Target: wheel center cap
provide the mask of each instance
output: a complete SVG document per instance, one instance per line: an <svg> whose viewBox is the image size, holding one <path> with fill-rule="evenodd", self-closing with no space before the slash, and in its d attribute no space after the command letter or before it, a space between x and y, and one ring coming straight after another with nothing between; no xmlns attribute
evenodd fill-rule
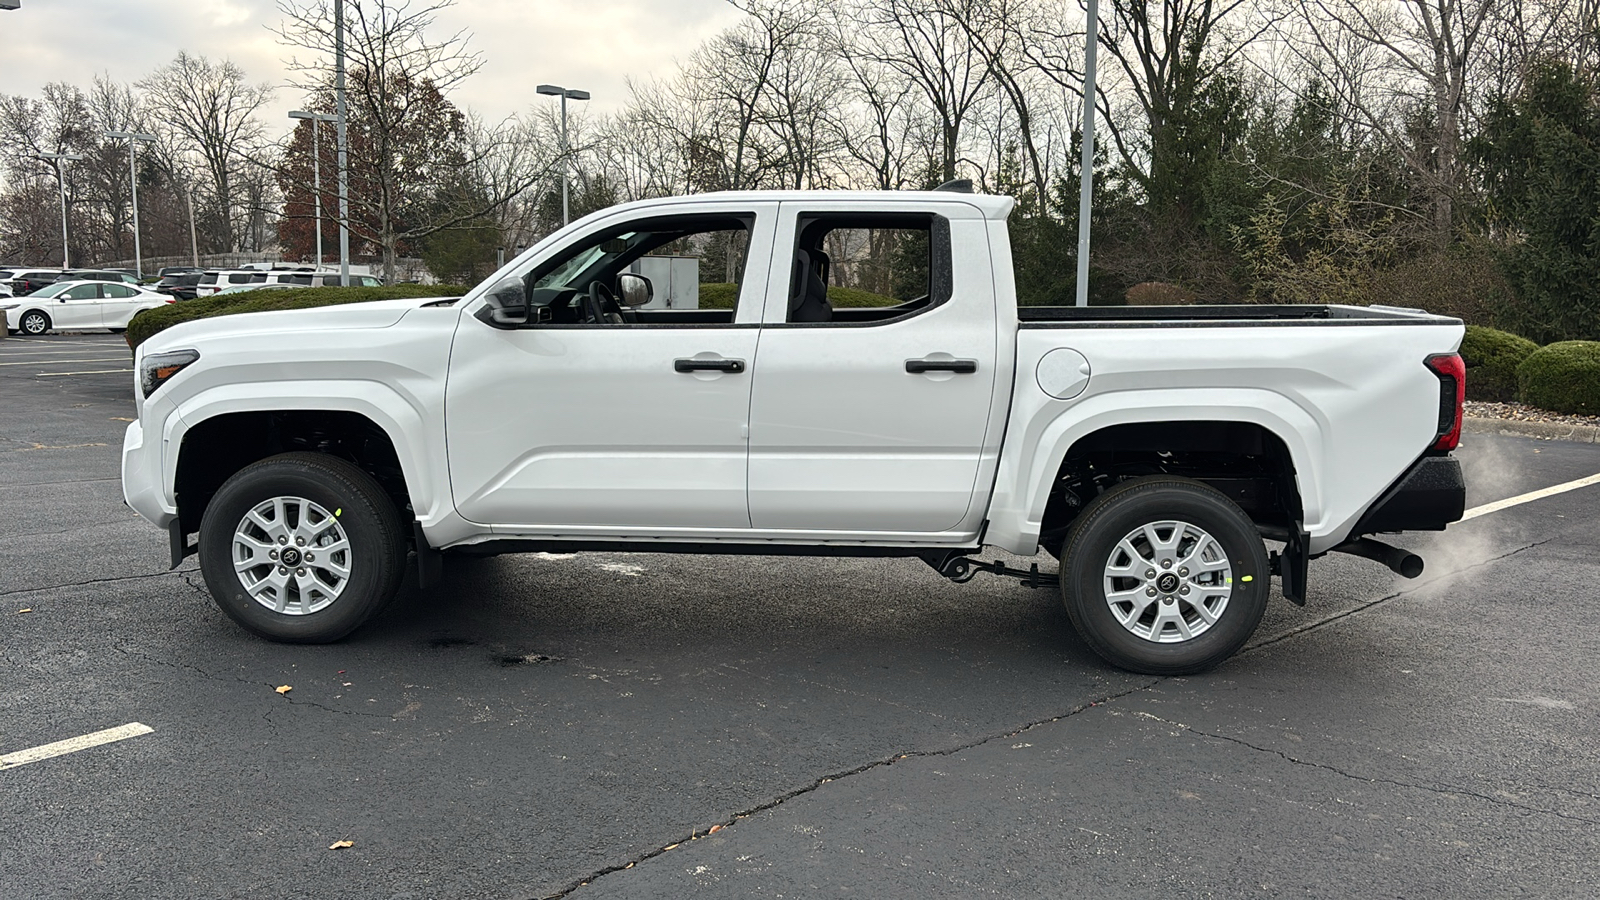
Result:
<svg viewBox="0 0 1600 900"><path fill-rule="evenodd" d="M1160 592L1169 594L1175 592L1178 588L1180 584L1180 580L1177 575L1169 572L1162 575L1158 578L1156 584L1157 588Z"/></svg>
<svg viewBox="0 0 1600 900"><path fill-rule="evenodd" d="M298 566L301 558L301 552L294 548L286 548L281 551L280 559L283 565L291 567Z"/></svg>

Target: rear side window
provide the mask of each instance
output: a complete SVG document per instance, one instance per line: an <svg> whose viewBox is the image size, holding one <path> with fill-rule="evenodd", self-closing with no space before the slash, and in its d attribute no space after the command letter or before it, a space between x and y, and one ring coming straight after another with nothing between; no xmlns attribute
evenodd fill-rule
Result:
<svg viewBox="0 0 1600 900"><path fill-rule="evenodd" d="M103 287L104 296L111 298L127 298L135 296L136 292L133 288L125 284L108 284Z"/></svg>
<svg viewBox="0 0 1600 900"><path fill-rule="evenodd" d="M216 283L218 279L218 273L214 272L206 272L199 278L198 284L211 285Z"/></svg>
<svg viewBox="0 0 1600 900"><path fill-rule="evenodd" d="M928 213L889 214L877 213L802 213L798 219L797 239L791 262L788 322L809 324L882 322L913 315L941 305L950 298L953 287L949 223L943 217Z"/></svg>
<svg viewBox="0 0 1600 900"><path fill-rule="evenodd" d="M228 283L233 284L243 284L250 283L254 276L247 273L234 273L228 275ZM266 280L264 275L260 277L262 281Z"/></svg>

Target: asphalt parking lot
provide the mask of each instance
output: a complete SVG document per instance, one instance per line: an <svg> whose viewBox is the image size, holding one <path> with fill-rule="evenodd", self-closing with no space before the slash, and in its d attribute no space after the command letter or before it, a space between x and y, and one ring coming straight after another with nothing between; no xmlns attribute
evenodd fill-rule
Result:
<svg viewBox="0 0 1600 900"><path fill-rule="evenodd" d="M1155 679L1108 669L1075 638L1056 594L990 578L954 586L918 562L587 555L448 561L445 584L425 595L409 588L385 615L337 646L278 646L247 636L213 608L191 560L169 573L165 537L122 506L117 452L133 403L129 356L120 337L101 334L0 340L0 756L137 722L149 733L0 770L0 898L167 897L358 898L725 897L1593 897L1600 893L1600 484L1484 514L1445 533L1396 539L1428 559L1429 573L1408 583L1372 563L1338 555L1314 562L1307 608L1275 599L1249 649L1206 677ZM1462 449L1472 507L1600 473L1600 446L1469 435Z"/></svg>

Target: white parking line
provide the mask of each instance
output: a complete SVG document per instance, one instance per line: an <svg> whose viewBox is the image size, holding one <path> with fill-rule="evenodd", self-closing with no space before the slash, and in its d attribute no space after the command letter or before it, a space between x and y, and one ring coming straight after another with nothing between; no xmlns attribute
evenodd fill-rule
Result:
<svg viewBox="0 0 1600 900"><path fill-rule="evenodd" d="M11 768L146 734L152 733L154 729L141 723L135 722L128 724L0 756L0 771Z"/></svg>
<svg viewBox="0 0 1600 900"><path fill-rule="evenodd" d="M97 374L120 373L130 373L134 371L131 367L124 369L98 370L86 371L64 372L36 373L36 377L55 377Z"/></svg>
<svg viewBox="0 0 1600 900"><path fill-rule="evenodd" d="M1508 508L1600 483L1600 473L1591 476L1546 488L1529 492L1509 498L1472 508L1464 513L1460 521L1466 521Z"/></svg>
<svg viewBox="0 0 1600 900"><path fill-rule="evenodd" d="M0 366L35 366L67 363L124 361L127 357L118 357L80 358L70 358L34 360L11 362L0 362Z"/></svg>

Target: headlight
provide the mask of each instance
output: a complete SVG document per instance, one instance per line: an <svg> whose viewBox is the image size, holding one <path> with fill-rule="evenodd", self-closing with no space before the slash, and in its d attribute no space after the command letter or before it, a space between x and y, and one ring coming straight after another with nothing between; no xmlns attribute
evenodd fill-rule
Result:
<svg viewBox="0 0 1600 900"><path fill-rule="evenodd" d="M140 383L144 397L148 398L153 393L162 385L185 368L199 359L198 351L191 350L180 350L148 355L141 362Z"/></svg>

